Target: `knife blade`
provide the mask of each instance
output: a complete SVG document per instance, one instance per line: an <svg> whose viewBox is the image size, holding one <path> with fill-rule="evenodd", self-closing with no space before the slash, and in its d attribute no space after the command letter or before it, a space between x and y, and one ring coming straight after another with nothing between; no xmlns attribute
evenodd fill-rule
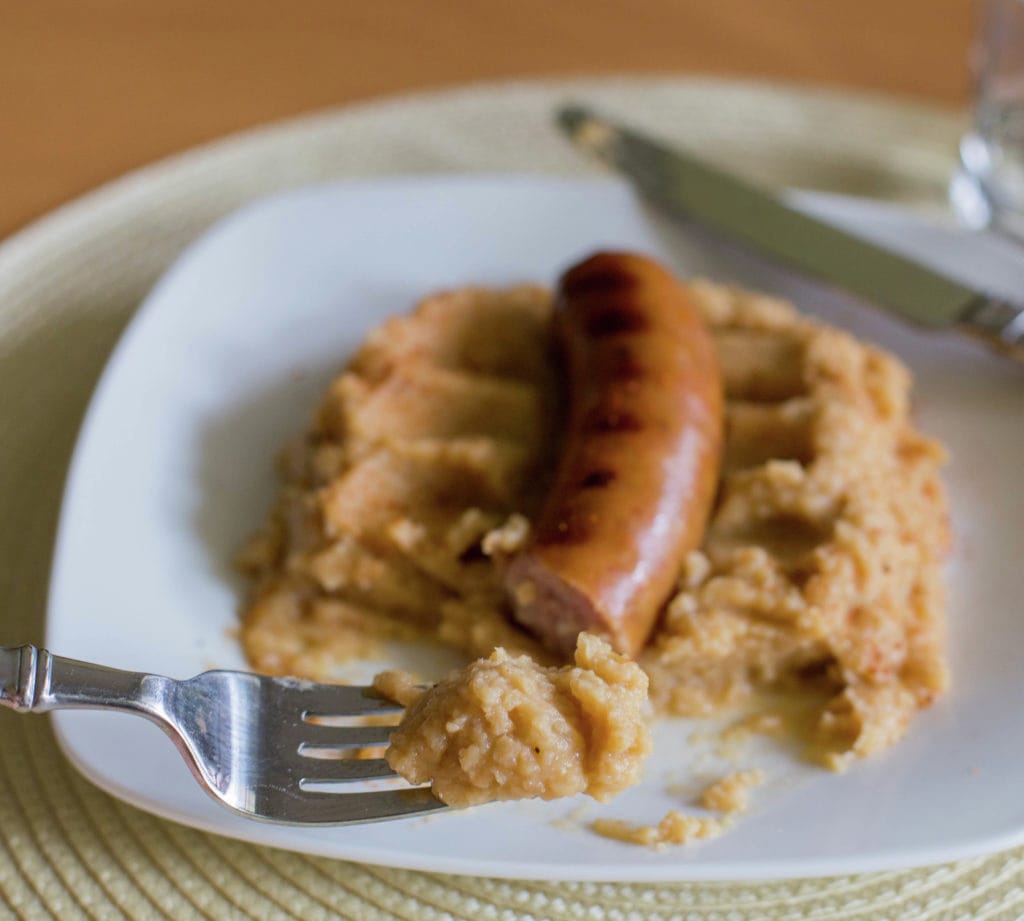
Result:
<svg viewBox="0 0 1024 921"><path fill-rule="evenodd" d="M1004 353L1024 363L1024 307L975 290L911 260L786 206L778 197L694 157L578 106L566 106L558 112L557 121L575 143L627 176L652 203L671 214L700 223L796 269L843 288L918 325L933 328L954 327L978 337Z"/></svg>

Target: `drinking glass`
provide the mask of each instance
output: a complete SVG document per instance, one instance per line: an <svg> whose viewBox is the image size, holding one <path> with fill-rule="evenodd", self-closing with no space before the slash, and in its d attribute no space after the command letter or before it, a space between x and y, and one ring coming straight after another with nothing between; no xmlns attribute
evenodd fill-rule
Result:
<svg viewBox="0 0 1024 921"><path fill-rule="evenodd" d="M981 0L978 7L979 21L972 57L974 84L973 125L960 144L960 167L951 184L950 197L954 210L964 223L974 228L988 227L1010 233L1024 241L1024 0Z"/></svg>

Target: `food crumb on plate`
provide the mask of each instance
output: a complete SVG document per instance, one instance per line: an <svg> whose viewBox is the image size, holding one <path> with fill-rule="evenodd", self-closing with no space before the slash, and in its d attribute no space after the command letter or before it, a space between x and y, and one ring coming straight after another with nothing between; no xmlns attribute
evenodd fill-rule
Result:
<svg viewBox="0 0 1024 921"><path fill-rule="evenodd" d="M590 828L599 835L629 843L652 847L660 850L672 844L681 845L700 840L718 837L732 824L726 819L690 815L677 810L671 810L655 825L643 825L617 819L606 818L594 820Z"/></svg>
<svg viewBox="0 0 1024 921"><path fill-rule="evenodd" d="M584 803L570 810L564 814L550 821L548 824L554 828L572 831L585 830L586 826L585 824L593 809L593 805L589 803Z"/></svg>
<svg viewBox="0 0 1024 921"><path fill-rule="evenodd" d="M730 773L706 787L701 796L701 805L706 809L730 814L746 811L749 805L749 793L751 789L762 784L766 778L762 769L749 769Z"/></svg>

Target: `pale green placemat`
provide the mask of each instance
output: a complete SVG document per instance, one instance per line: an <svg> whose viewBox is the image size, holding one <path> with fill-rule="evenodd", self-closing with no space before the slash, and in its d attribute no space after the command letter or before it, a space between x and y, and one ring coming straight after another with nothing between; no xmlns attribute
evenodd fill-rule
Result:
<svg viewBox="0 0 1024 921"><path fill-rule="evenodd" d="M432 171L529 170L573 175L589 169L548 126L553 103L571 95L682 141L764 182L827 189L938 206L943 198L961 122L954 114L879 98L697 79L644 80L504 84L407 98L328 113L243 135L142 170L63 209L0 245L0 644L41 641L47 571L65 468L89 393L119 332L154 280L185 245L215 219L244 202L283 187L329 178ZM623 885L510 882L375 868L257 848L156 819L93 789L59 754L47 721L0 712L0 918L225 918L480 919L585 919L619 921L790 918L1016 918L1024 915L1024 850L925 870L825 880L732 884Z"/></svg>

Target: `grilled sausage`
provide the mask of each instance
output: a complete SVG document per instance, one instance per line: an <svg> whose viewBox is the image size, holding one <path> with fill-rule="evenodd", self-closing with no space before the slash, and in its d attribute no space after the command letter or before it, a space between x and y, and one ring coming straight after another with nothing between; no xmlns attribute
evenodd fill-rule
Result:
<svg viewBox="0 0 1024 921"><path fill-rule="evenodd" d="M619 652L634 656L645 642L676 581L683 557L701 543L717 483L723 436L723 401L721 375L712 339L684 289L669 272L653 260L636 254L601 252L568 270L559 281L555 315L556 333L565 358L569 404L566 434L554 480L535 526L532 543L511 561L504 576L516 619L554 651L569 657L581 630L606 635Z"/></svg>

